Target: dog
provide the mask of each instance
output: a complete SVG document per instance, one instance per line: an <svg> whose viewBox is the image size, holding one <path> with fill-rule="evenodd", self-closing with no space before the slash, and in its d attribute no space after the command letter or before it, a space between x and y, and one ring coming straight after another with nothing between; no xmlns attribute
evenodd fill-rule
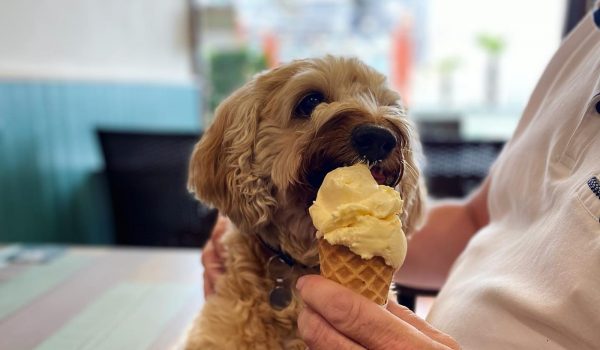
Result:
<svg viewBox="0 0 600 350"><path fill-rule="evenodd" d="M213 206L229 217L234 226L223 241L228 250L225 275L216 283L215 294L209 297L187 335L185 349L306 349L297 332L297 318L302 303L294 294L295 281L301 274L318 273L318 257L314 227L308 211L326 174L337 167L363 162L368 163L376 182L397 188L405 202L402 218L404 232L410 233L421 218L424 194L416 161L420 146L415 130L409 121L399 95L387 86L385 77L357 59L328 56L321 58L297 60L259 74L220 104L215 113L215 120L195 147L190 162L188 187L198 199ZM283 276L272 276L271 265L274 258L287 273Z"/></svg>

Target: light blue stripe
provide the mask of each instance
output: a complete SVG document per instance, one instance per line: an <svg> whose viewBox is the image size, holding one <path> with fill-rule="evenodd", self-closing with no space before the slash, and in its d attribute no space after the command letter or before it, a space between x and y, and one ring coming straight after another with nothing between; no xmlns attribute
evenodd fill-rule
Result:
<svg viewBox="0 0 600 350"><path fill-rule="evenodd" d="M196 285L187 284L146 283L123 283L106 292L48 339L38 346L35 350L126 350L147 349L161 333L165 326L198 290Z"/></svg>

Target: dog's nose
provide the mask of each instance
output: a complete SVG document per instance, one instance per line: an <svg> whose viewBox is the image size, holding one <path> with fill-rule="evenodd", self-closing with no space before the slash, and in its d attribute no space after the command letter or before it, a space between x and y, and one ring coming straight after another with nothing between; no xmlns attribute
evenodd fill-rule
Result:
<svg viewBox="0 0 600 350"><path fill-rule="evenodd" d="M353 147L358 153L362 157L371 162L373 162L385 159L396 146L397 142L396 137L387 129L381 126L373 124L363 124L354 128L351 134L351 142Z"/></svg>

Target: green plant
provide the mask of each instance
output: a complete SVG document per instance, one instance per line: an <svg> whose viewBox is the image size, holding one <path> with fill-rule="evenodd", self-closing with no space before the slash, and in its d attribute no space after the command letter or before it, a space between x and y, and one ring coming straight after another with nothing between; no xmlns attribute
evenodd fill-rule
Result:
<svg viewBox="0 0 600 350"><path fill-rule="evenodd" d="M487 33L482 33L477 36L477 42L480 47L487 53L492 56L500 56L504 50L506 46L506 44L503 38L499 36L495 36Z"/></svg>
<svg viewBox="0 0 600 350"><path fill-rule="evenodd" d="M210 93L208 100L210 110L213 111L219 103L256 73L266 68L266 60L263 54L257 54L246 48L233 49L216 51L209 56L210 75L209 73Z"/></svg>
<svg viewBox="0 0 600 350"><path fill-rule="evenodd" d="M440 99L440 103L448 105L453 105L454 90L453 81L454 72L460 67L461 63L461 58L454 56L444 57L438 64L437 69L439 73L440 81L439 89Z"/></svg>
<svg viewBox="0 0 600 350"><path fill-rule="evenodd" d="M453 56L449 56L451 57L446 57L441 60L438 65L438 70L441 75L449 75L453 74L460 66L461 64L461 60L459 57Z"/></svg>
<svg viewBox="0 0 600 350"><path fill-rule="evenodd" d="M485 98L488 106L494 107L498 104L499 78L498 80L500 66L499 65L500 57L506 47L506 43L502 37L485 33L477 35L477 42L480 48L486 53L487 61L485 75Z"/></svg>

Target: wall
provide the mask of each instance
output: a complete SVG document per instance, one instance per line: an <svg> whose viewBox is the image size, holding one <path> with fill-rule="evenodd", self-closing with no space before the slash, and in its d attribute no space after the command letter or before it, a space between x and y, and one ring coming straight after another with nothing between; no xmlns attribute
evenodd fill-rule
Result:
<svg viewBox="0 0 600 350"><path fill-rule="evenodd" d="M0 241L102 243L111 242L111 225L107 211L107 199L98 183L103 164L96 135L97 127L117 129L196 131L200 129L199 92L192 75L186 0L3 0L0 4Z"/></svg>
<svg viewBox="0 0 600 350"><path fill-rule="evenodd" d="M189 39L188 5L186 0L1 0L0 5L0 77L37 79L44 78L69 79L120 80L190 82L191 62Z"/></svg>

